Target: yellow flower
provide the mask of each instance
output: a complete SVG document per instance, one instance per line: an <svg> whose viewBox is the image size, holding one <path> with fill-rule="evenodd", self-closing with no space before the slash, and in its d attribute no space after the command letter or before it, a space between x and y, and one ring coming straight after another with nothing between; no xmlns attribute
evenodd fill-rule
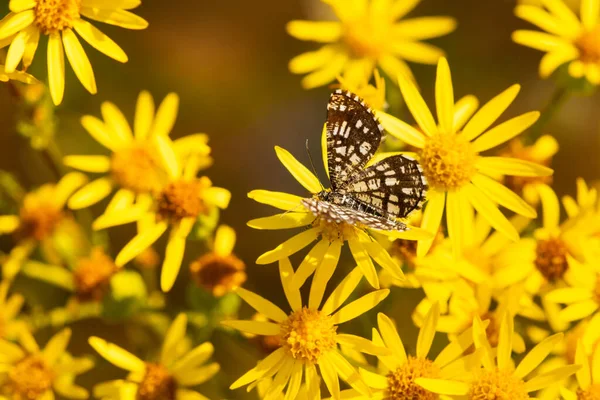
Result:
<svg viewBox="0 0 600 400"><path fill-rule="evenodd" d="M169 328L160 351L160 359L156 362L146 362L120 347L97 337L89 337L89 344L105 359L116 366L130 372L127 378L109 381L96 385L93 390L95 397L106 400L118 399L123 400L145 399L150 400L185 400L189 399L208 400L208 398L189 388L196 386L212 378L220 369L218 363L202 364L211 357L214 349L211 343L206 342L188 351L180 346L186 335L187 321L185 314L179 314Z"/></svg>
<svg viewBox="0 0 600 400"><path fill-rule="evenodd" d="M490 399L500 399L523 400L530 399L529 393L545 388L558 380L563 379L574 373L579 369L581 365L569 365L526 379L529 374L547 357L556 344L562 340L564 334L558 333L548 338L533 348L528 353L515 368L511 356L513 345L513 335L514 331L513 320L507 312L502 320L499 332L499 341L496 350L496 358L486 337L485 328L480 319L476 317L473 322L473 339L476 349L481 349L483 355L482 360L483 368L473 373L465 382L457 382L444 379L426 378L419 378L415 381L422 387L435 393L445 395L453 399L467 399L471 400Z"/></svg>
<svg viewBox="0 0 600 400"><path fill-rule="evenodd" d="M559 318L568 321L576 321L587 317L595 313L600 306L600 268L598 264L597 251L594 255L586 258L582 263L572 258L569 262L569 267L564 276L564 280L567 286L550 291L546 296L546 300L551 302L568 305L559 314ZM598 243L596 239L595 247L598 248Z"/></svg>
<svg viewBox="0 0 600 400"><path fill-rule="evenodd" d="M151 197L152 204L131 205L131 199L113 199L106 213L97 219L95 228L138 222L138 233L117 255L115 260L116 266L121 267L141 254L150 247L171 227L161 273L161 287L164 292L169 291L175 282L181 266L186 245L186 240L198 218L217 208L223 209L228 206L231 196L230 192L223 188L212 186L211 180L207 176L196 177L200 165L196 156L189 156L182 164L182 157L177 155L173 143L166 135L155 136L157 152L168 173L168 182Z"/></svg>
<svg viewBox="0 0 600 400"><path fill-rule="evenodd" d="M147 91L142 91L139 95L134 119L133 130L123 114L113 103L104 102L101 107L103 121L91 115L84 116L81 120L82 125L97 142L112 152L111 156L99 155L74 155L66 156L63 161L65 165L89 173L108 174L106 176L96 179L80 189L69 200L68 206L73 209L79 209L91 206L110 195L115 188L119 189L105 211L114 217L118 216L116 208L121 208L119 223L124 223L123 218L133 222L144 212L151 201L150 195L159 192L169 181L167 167L163 161L156 143L156 138L160 136L168 136L174 126L178 111L179 99L175 93L168 94L155 112L154 100ZM174 141L175 150L182 159L194 154L204 166L210 163L208 141L207 135L197 134L184 137ZM114 221L108 218L99 217L94 223L94 229L108 228ZM135 207L134 200L138 203Z"/></svg>
<svg viewBox="0 0 600 400"><path fill-rule="evenodd" d="M358 266L348 274L321 306L328 278L317 272L313 280L307 306L303 306L299 289L293 282L294 273L288 258L279 260L279 271L285 294L292 311L289 315L273 303L254 293L241 288L237 292L249 305L272 321L223 321L224 325L255 335L279 335L280 343L278 348L230 386L234 389L270 378L274 376L274 382L265 398L280 399L286 386L285 394L286 398L295 399L303 380L306 384L309 398L320 399L319 380L320 374L333 399L340 400L339 377L360 393L369 396L369 389L354 368L344 357L336 347L339 343L364 353L378 355L389 355L389 351L361 337L337 332L338 325L353 319L370 310L388 296L390 290L384 289L369 293L342 307L362 279L362 274Z"/></svg>
<svg viewBox="0 0 600 400"><path fill-rule="evenodd" d="M10 284L9 280L0 281L0 340L4 338L11 339L16 338L19 330L24 328L24 324L16 319L16 318L20 312L24 302L24 297L19 294L14 294L8 297L8 293Z"/></svg>
<svg viewBox="0 0 600 400"><path fill-rule="evenodd" d="M541 5L520 5L515 8L515 15L535 25L547 33L528 30L518 30L513 33L513 40L517 43L542 51L546 53L540 62L539 71L541 78L548 78L559 66L568 63L568 70L570 75L575 78L585 77L592 84L596 85L600 83L600 0L582 0L580 7L580 20L576 15L562 0L543 0Z"/></svg>
<svg viewBox="0 0 600 400"><path fill-rule="evenodd" d="M519 234L497 207L497 203L519 214L532 218L536 216L536 211L517 195L493 179L489 175L543 176L552 174L552 170L534 163L512 158L480 156L481 152L491 149L518 135L534 123L539 116L539 112L530 112L511 119L487 130L512 102L520 89L519 85L512 86L491 100L469 119L476 106L473 97L467 97L455 105L449 65L444 57L439 60L436 84L436 106L438 119L437 123L414 83L401 74L399 78L401 91L408 107L421 130L415 128L387 114L377 113L388 132L418 149L417 155L429 185L428 200L424 213L422 227L430 232L437 232L445 209L448 232L456 254L468 242L472 232L473 208L487 219L494 228L515 241L519 239ZM431 245L431 241L419 241L417 255L425 255Z"/></svg>
<svg viewBox="0 0 600 400"><path fill-rule="evenodd" d="M308 89L324 85L334 80L341 73L347 81L356 83L370 78L375 66L379 66L388 76L395 77L400 73L412 76L409 68L405 61L434 65L443 54L443 50L420 41L445 35L455 30L456 22L452 17L422 17L404 20L400 20L416 7L420 0L397 0L389 2L383 1L359 0L350 2L343 0L327 0L340 21L290 21L287 26L287 32L297 39L325 44L318 50L301 54L290 61L289 68L292 73L301 74L310 73L302 81L303 87Z"/></svg>
<svg viewBox="0 0 600 400"><path fill-rule="evenodd" d="M416 355L408 355L401 339L392 320L382 313L378 313L378 323L379 331L373 328L373 343L391 350L392 354L385 356L377 356L380 368L377 374L362 368L358 370L372 390L371 399L436 399L436 395L421 387L415 382L417 378L426 378L445 379L451 381L460 381L480 367L480 352L467 355L463 355L473 344L473 334L471 328L466 331L455 341L446 346L435 359L428 358L436 331L436 327L439 316L439 310L436 304L430 309L423 326L419 331L416 347ZM365 399L362 395L354 390L350 389L343 392L343 399Z"/></svg>
<svg viewBox="0 0 600 400"><path fill-rule="evenodd" d="M560 388L560 392L564 400L594 400L600 398L600 346L597 346L592 355L588 356L581 341L579 341L576 352L575 358L575 362L582 366L580 370L576 372L576 378L579 387L574 392L565 388Z"/></svg>
<svg viewBox="0 0 600 400"><path fill-rule="evenodd" d="M212 251L205 254L190 264L190 271L192 278L198 286L202 287L211 292L214 296L219 297L241 286L246 280L245 265L243 261L238 258L233 254L233 250L236 240L236 234L232 227L221 225L216 231L213 247Z"/></svg>
<svg viewBox="0 0 600 400"><path fill-rule="evenodd" d="M82 374L93 368L93 362L85 358L73 358L66 351L71 335L71 329L64 329L52 337L42 350L28 331L24 329L20 331L19 340L20 346L0 339L0 399L23 400L37 399L44 400L55 399L54 393L69 399L87 399L89 396L88 391L74 383L76 375Z"/></svg>
<svg viewBox="0 0 600 400"><path fill-rule="evenodd" d="M247 223L250 227L257 229L285 229L309 226L311 227L285 241L274 249L263 254L257 259L256 264L269 264L298 252L319 238L319 242L310 250L296 272L294 278L295 283L299 288L315 270L325 269L328 274L332 274L337 265L343 244L347 241L354 259L373 288L379 288L379 281L373 262L374 261L389 272L395 279L404 280L401 268L374 236L378 233L392 237L411 240L428 239L430 234L417 227L407 226L407 231L380 231L366 227L358 223L352 224L344 222L327 221L322 215L315 214L303 204L303 198L292 194L262 190L255 190L248 193L248 197L260 203L267 204L286 212L271 216L252 220ZM295 179L313 195L316 195L324 189L316 176L297 160L293 155L283 148L276 146L275 150L278 158ZM326 131L325 126L322 133L322 157L327 175L329 174L326 150ZM368 165L384 159L375 155Z"/></svg>
<svg viewBox="0 0 600 400"><path fill-rule="evenodd" d="M7 259L3 263L3 276L8 279L12 279L18 272L22 264L34 250L38 243L42 248L51 247L52 235L70 218L64 209L65 204L73 192L87 181L86 177L80 173L74 172L66 175L56 184L47 184L25 195L20 205L19 215L0 215L0 234L13 234L17 242Z"/></svg>
<svg viewBox="0 0 600 400"><path fill-rule="evenodd" d="M141 0L120 1L116 0L10 0L9 7L11 11L0 23L0 47L10 46L8 50L5 69L6 73L14 73L21 60L24 70L31 65L42 34L48 36L47 62L49 87L54 104L59 105L63 99L65 80L64 53L66 55L78 79L90 93L95 94L97 90L95 79L91 64L75 32L93 47L104 54L120 62L127 62L127 55L116 43L82 17L128 29L144 29L149 25L144 19L126 10L135 8L141 4Z"/></svg>
<svg viewBox="0 0 600 400"><path fill-rule="evenodd" d="M5 65L0 65L0 82L8 82L9 80L13 80L29 84L38 83L37 79L27 73L20 71L7 72Z"/></svg>

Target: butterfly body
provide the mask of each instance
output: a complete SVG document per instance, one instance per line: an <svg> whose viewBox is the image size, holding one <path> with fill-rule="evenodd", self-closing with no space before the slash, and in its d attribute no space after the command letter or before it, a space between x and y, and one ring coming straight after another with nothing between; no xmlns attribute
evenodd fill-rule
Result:
<svg viewBox="0 0 600 400"><path fill-rule="evenodd" d="M427 184L420 165L413 159L404 155L394 155L367 167L382 141L383 127L379 124L372 110L357 96L347 91L337 90L332 94L328 105L327 126L327 157L331 189L318 192L314 198L303 200L304 205L316 215L330 222L360 224L374 229L387 230L406 230L406 225L397 219L404 218L420 207L425 199Z"/></svg>

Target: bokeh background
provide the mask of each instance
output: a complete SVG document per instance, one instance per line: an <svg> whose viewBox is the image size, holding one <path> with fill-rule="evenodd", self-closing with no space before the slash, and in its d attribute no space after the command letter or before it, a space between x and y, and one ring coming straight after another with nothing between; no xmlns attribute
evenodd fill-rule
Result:
<svg viewBox="0 0 600 400"><path fill-rule="evenodd" d="M271 214L273 210L247 199L247 191L259 188L303 194L305 190L295 182L277 160L272 146L283 146L307 164L305 141L309 138L312 155L318 159L320 134L330 89L325 87L309 91L301 89L300 78L289 73L286 65L295 54L315 48L314 44L297 41L286 34L284 24L293 19L331 19L328 8L316 0L287 0L171 1L146 0L135 12L150 22L149 28L142 31L131 31L109 26L99 26L129 54L129 63L121 65L84 45L95 70L99 93L92 97L84 90L68 66L65 101L57 110L60 124L57 139L63 154L95 154L104 150L80 127L79 118L84 114L100 115L100 104L108 99L113 102L132 120L137 96L141 89L148 89L158 102L169 92L177 92L181 98L179 116L173 132L174 137L199 132L209 133L215 164L206 172L216 185L228 188L234 194L230 206L222 215L222 221L234 227L238 233L237 255L246 262L249 279L246 285L279 304L284 303L275 265L257 266L253 260L289 236L289 232L254 231L246 226L246 220ZM410 16L447 15L457 18L458 28L454 33L431 42L446 50L452 71L456 97L471 93L484 102L513 83L522 84L521 92L503 119L545 107L554 87L553 82L540 80L536 71L542 53L512 43L510 36L513 31L528 25L513 15L515 0L424 0ZM600 95L590 97L571 97L544 131L558 138L560 149L553 162L555 188L560 195L574 192L576 176L592 181L599 177ZM5 84L0 89L0 168L16 175L28 189L56 179L44 158L16 133L14 100ZM241 398L247 396L243 389L233 393L224 393L219 390L253 365L251 354L225 335L215 334L212 339L217 349L215 357L223 366L225 382L212 382L209 388L212 398ZM125 324L92 320L75 326L74 353L92 353L85 340L88 334L98 334L129 348L136 348ZM407 343L414 342L416 331L408 317L422 294L403 291L382 307L396 318ZM412 68L429 104L433 104L434 66L412 64ZM185 306L185 278L183 274L168 299L172 311ZM132 227L109 231L113 254L134 234ZM45 46L40 45L30 73L45 77ZM120 376L118 372L101 363L103 378ZM190 247L186 257L187 262L202 253L205 249ZM99 379L98 372L84 376L86 387ZM0 7L3 16L8 12L8 0L1 0ZM2 238L1 244L4 252L11 246L10 238ZM98 216L105 203L91 209ZM39 288L41 284L21 282L25 286ZM321 177L325 176L320 163L316 163Z"/></svg>

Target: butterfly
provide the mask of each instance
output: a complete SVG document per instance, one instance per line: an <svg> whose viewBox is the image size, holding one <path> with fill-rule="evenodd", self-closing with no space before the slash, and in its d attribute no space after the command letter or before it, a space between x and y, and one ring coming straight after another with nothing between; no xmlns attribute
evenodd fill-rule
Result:
<svg viewBox="0 0 600 400"><path fill-rule="evenodd" d="M329 222L355 224L361 224L370 228L389 231L403 231L407 229L406 225L398 219L407 217L411 212L421 207L425 199L427 184L422 168L416 160L406 155L396 155L388 157L367 167L368 162L372 159L382 140L383 128L372 111L360 97L350 92L338 89L331 94L328 107L326 130L327 144L327 159L331 189L318 192L314 198L303 199L303 205L313 213Z"/></svg>

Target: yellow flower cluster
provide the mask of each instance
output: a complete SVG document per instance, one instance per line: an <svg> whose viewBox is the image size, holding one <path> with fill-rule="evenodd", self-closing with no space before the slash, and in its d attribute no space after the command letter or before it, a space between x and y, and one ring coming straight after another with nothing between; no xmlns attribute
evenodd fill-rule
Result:
<svg viewBox="0 0 600 400"><path fill-rule="evenodd" d="M173 136L180 105L178 94L170 93L157 105L149 91L140 92L131 120L113 102L102 102L99 116L83 115L79 123L103 149L96 154L61 154L52 136L62 128L49 112L63 100L65 81L64 54L84 88L96 94L95 74L78 37L107 56L126 63L126 52L87 20L133 29L145 29L149 23L132 12L142 0L9 0L9 12L0 22L0 48L7 48L5 65L0 66L0 80L16 86L16 101L33 108L32 131L52 123L43 139L30 141L46 151L57 181L26 191L11 174L0 172L1 203L0 234L11 236L10 252L0 254L0 400L102 399L107 400L199 400L211 398L233 398L241 387L262 399L493 400L497 399L600 400L600 202L596 187L578 178L575 196L558 196L553 187L552 157L559 151L559 140L545 131L547 122L569 93L600 85L600 0L580 0L579 16L562 0L519 1L515 15L545 31L517 30L513 41L546 52L539 66L542 79L557 74L557 91L547 109L505 118L522 88L516 83L483 102L454 83L445 51L423 41L450 34L458 24L453 17L407 17L421 0L322 0L338 21L290 21L286 28L291 37L323 44L322 48L295 56L288 65L291 73L306 74L301 85L307 89L338 82L327 106L328 114L320 136L322 164L330 185L325 185L289 151L275 145L275 156L306 192L300 195L263 189L249 191L248 198L279 210L278 214L252 219L246 225L256 230L296 230L291 236L257 258L256 265L277 264L278 278L273 291L264 296L242 287L247 279L245 262L234 253L237 231L220 222L220 213L230 205L231 191L215 185L203 172L214 163L207 133ZM42 35L47 36L48 88L28 73ZM406 62L435 65L434 96L421 89ZM111 380L84 385L82 375L109 366L118 367ZM122 323L129 345L116 345L109 323ZM410 319L419 330L415 340L407 341L405 326ZM421 293L413 309L402 299ZM287 304L273 302L280 287ZM87 339L70 346L72 333ZM241 299L255 311L249 318ZM58 292L45 294L46 283ZM94 351L102 358L79 355ZM34 335L46 343L42 349Z"/></svg>

